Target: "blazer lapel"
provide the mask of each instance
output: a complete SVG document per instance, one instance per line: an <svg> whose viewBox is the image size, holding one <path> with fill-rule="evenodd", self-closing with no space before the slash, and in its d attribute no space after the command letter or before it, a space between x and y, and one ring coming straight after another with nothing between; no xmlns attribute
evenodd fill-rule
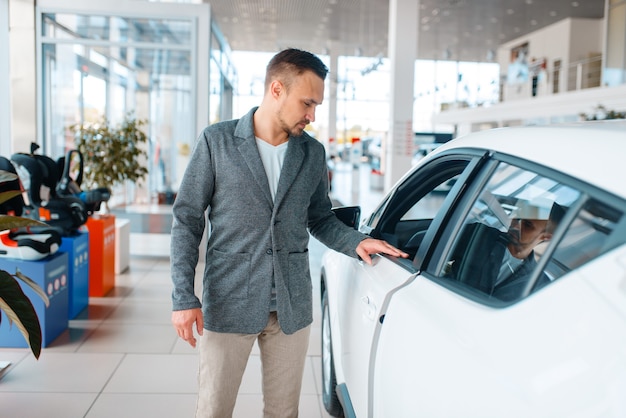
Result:
<svg viewBox="0 0 626 418"><path fill-rule="evenodd" d="M254 136L247 138L239 145L238 149L251 172L253 178L258 185L269 204L273 207L273 203L267 177L256 143Z"/></svg>
<svg viewBox="0 0 626 418"><path fill-rule="evenodd" d="M254 107L245 115L240 119L235 128L234 137L239 143L237 147L250 171L252 176L271 207L273 206L268 180L257 146L253 126L253 116L258 107ZM236 175L244 175L241 173L236 173ZM244 192L252 192L250 191L241 191Z"/></svg>
<svg viewBox="0 0 626 418"><path fill-rule="evenodd" d="M302 148L302 140L299 138L290 137L287 151L283 165L276 194L274 203L275 207L278 207L285 197L290 187L295 180L302 166L304 159L304 152Z"/></svg>

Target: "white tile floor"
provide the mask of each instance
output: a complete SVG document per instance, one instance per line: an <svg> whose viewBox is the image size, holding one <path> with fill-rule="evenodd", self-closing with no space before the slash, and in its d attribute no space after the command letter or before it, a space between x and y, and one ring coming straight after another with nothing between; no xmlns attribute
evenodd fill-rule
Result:
<svg viewBox="0 0 626 418"><path fill-rule="evenodd" d="M106 297L90 298L88 308L71 321L69 328L48 347L43 349L39 361L28 350L0 348L0 360L9 360L12 364L0 380L0 417L34 418L53 417L123 418L128 417L192 417L195 405L197 357L196 351L178 339L170 323L171 306L170 295L171 288L168 253L169 236L132 234L130 268L116 277L115 287ZM300 418L327 417L320 399L320 339L319 262L325 247L313 239L310 246L311 271L314 291L314 319L301 396ZM334 176L333 197L346 204L362 204L365 213L372 209L381 192L369 190L369 168L365 166L356 172L355 181L362 180L354 187L352 167L340 164ZM241 387L234 416L243 418L262 417L261 375L258 349L252 353Z"/></svg>

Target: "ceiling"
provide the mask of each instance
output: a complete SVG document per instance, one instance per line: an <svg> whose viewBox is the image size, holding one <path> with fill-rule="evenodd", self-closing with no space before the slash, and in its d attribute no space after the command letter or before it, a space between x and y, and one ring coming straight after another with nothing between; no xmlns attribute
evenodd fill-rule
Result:
<svg viewBox="0 0 626 418"><path fill-rule="evenodd" d="M294 47L308 50L317 54L325 54L336 45L340 45L339 55L349 55L373 57L387 56L389 0L209 0L214 18L233 51L249 51L276 52L287 47ZM417 59L436 59L468 61L489 61L494 59L499 45L569 17L586 18L601 18L604 14L605 0L420 0L419 16L415 16L415 21L419 22Z"/></svg>

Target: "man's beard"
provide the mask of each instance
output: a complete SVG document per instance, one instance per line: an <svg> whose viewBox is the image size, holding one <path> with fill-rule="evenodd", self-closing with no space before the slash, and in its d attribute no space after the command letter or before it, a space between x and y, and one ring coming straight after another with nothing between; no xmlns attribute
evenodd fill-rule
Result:
<svg viewBox="0 0 626 418"><path fill-rule="evenodd" d="M298 137L302 135L304 131L304 128L299 127L298 125L302 124L307 125L311 122L308 120L304 120L300 121L293 127L289 127L282 117L283 116L279 114L279 121L284 132L286 132L289 136Z"/></svg>

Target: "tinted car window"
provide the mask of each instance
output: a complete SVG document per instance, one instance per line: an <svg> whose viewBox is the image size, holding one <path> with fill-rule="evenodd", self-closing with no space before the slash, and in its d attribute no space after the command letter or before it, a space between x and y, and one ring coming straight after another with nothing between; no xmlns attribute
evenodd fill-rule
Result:
<svg viewBox="0 0 626 418"><path fill-rule="evenodd" d="M470 157L464 160L456 158L434 161L417 171L400 185L395 192L381 208L373 215L372 220L377 221L376 228L371 235L384 239L393 245L404 250L413 258L416 253L429 226L442 207L446 198L459 176L467 167Z"/></svg>
<svg viewBox="0 0 626 418"><path fill-rule="evenodd" d="M581 195L580 191L545 176L505 163L500 163L474 203L466 218L439 275L443 279L455 282L489 298L505 301L512 301L520 298L531 281L535 291L554 280L544 273L537 274L543 254L558 228L565 228L561 223L571 206L575 204Z"/></svg>
<svg viewBox="0 0 626 418"><path fill-rule="evenodd" d="M547 265L545 271L552 281L574 269L612 249L626 241L626 237L618 232L618 226L623 218L623 212L607 204L591 198L581 209L558 244Z"/></svg>

